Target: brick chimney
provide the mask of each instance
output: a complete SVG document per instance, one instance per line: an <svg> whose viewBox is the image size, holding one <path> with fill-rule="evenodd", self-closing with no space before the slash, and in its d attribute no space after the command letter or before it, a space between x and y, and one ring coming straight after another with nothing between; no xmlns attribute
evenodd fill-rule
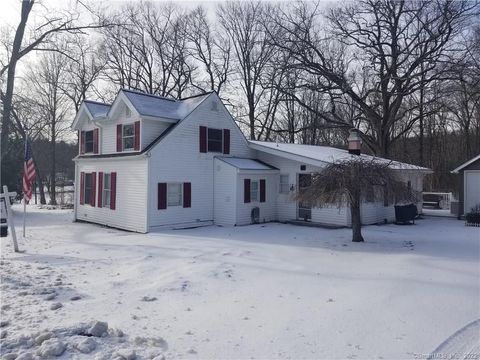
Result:
<svg viewBox="0 0 480 360"><path fill-rule="evenodd" d="M348 153L356 155L360 155L361 151L361 145L362 141L358 133L358 129L353 128L349 130L348 145Z"/></svg>

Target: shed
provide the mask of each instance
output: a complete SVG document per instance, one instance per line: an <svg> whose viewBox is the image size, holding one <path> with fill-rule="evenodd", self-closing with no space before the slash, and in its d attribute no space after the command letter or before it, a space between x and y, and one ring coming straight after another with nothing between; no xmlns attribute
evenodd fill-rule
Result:
<svg viewBox="0 0 480 360"><path fill-rule="evenodd" d="M459 213L456 215L460 216L470 211L470 209L477 205L480 205L480 154L464 163L451 172L460 174L459 187L460 187L459 196Z"/></svg>

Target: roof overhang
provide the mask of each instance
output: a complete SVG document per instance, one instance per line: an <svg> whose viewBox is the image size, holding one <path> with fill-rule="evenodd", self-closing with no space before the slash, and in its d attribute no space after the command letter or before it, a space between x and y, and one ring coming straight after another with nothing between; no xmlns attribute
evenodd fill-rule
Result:
<svg viewBox="0 0 480 360"><path fill-rule="evenodd" d="M250 142L247 142L252 149L266 153L279 156L284 158L311 165L319 167L324 167L329 163L316 159L315 159L301 155L296 154L279 149L277 149Z"/></svg>
<svg viewBox="0 0 480 360"><path fill-rule="evenodd" d="M480 160L480 153L479 155L475 157L464 163L455 169L450 172L452 173L457 173L469 165L473 163L478 160Z"/></svg>
<svg viewBox="0 0 480 360"><path fill-rule="evenodd" d="M83 101L72 123L71 128L74 130L79 130L80 128L80 123L84 116L88 116L86 117L91 121L93 121L93 117L84 102Z"/></svg>

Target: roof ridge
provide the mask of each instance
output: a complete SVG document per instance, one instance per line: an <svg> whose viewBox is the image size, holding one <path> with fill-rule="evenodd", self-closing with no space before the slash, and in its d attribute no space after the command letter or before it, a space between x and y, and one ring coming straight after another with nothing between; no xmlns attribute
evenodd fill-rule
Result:
<svg viewBox="0 0 480 360"><path fill-rule="evenodd" d="M110 106L113 104L110 104L102 102L91 100L85 99L84 102L87 102L101 105Z"/></svg>
<svg viewBox="0 0 480 360"><path fill-rule="evenodd" d="M215 90L211 90L206 92L205 92L183 98L179 99L177 99L177 101L181 101L189 99L198 97L203 96L209 95L215 92Z"/></svg>
<svg viewBox="0 0 480 360"><path fill-rule="evenodd" d="M135 94L141 95L163 100L174 102L178 101L177 100L173 98L169 98L162 96L151 94L143 92L136 90L121 88L121 91L129 92Z"/></svg>

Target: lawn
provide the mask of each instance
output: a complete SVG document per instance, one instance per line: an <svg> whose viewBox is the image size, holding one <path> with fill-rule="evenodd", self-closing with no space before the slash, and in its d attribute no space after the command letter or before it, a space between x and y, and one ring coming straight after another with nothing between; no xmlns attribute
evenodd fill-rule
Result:
<svg viewBox="0 0 480 360"><path fill-rule="evenodd" d="M72 223L72 211L39 209L29 205L27 238L21 239L21 215L16 213L22 254L13 253L11 238L2 238L1 253L2 353L26 353L70 359L153 358L306 359L424 359L440 346L438 352L480 353L478 322L467 325L480 318L480 275L479 260L480 228L465 227L461 221L449 218L426 218L411 226L384 225L364 227L365 243L352 243L350 229L321 229L274 223L241 227L208 227L137 234L85 223ZM102 337L86 336L93 321L108 321L109 331ZM93 344L91 349L85 349L86 339Z"/></svg>

